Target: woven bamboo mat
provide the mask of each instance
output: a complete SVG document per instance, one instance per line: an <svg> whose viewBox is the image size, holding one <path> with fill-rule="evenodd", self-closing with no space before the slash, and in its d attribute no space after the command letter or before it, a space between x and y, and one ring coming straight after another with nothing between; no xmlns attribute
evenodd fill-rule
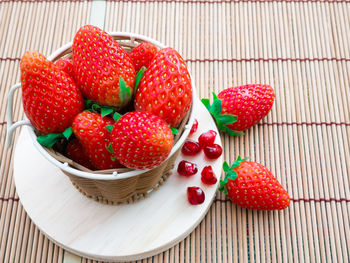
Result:
<svg viewBox="0 0 350 263"><path fill-rule="evenodd" d="M265 212L249 211L235 206L220 193L202 223L182 242L165 252L141 262L350 262L350 40L350 1L282 1L236 0L232 1L182 0L172 1L116 0L107 2L105 28L109 31L127 31L147 35L177 49L184 57L194 78L200 97L208 97L212 91L216 92L231 86L249 83L267 83L274 87L276 94L276 102L270 114L243 136L234 138L223 135L225 161L231 161L239 154L265 164L287 189L291 197L290 208L281 212ZM4 148L6 127L5 112L8 91L11 85L19 81L19 61L24 52L29 49L37 50L47 55L72 39L77 29L89 21L91 2L87 1L52 0L48 1L14 1L0 0L0 134L0 261L7 262L60 262L73 260L92 262L86 259L74 258L43 236L25 213L16 193L12 177L12 163L13 149ZM15 120L21 119L23 114L18 93L15 97Z"/></svg>

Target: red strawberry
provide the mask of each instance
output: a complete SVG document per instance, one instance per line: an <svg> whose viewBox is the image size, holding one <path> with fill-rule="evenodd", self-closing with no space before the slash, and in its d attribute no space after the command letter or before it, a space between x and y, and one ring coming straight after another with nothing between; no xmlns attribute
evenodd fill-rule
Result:
<svg viewBox="0 0 350 263"><path fill-rule="evenodd" d="M113 125L114 121L107 117L102 118L100 114L88 112L82 112L76 116L72 125L73 132L80 142L89 158L97 168L102 170L107 169L111 169L115 168L120 167L119 162L113 157L111 152L108 150L110 142L110 133L107 129L106 125Z"/></svg>
<svg viewBox="0 0 350 263"><path fill-rule="evenodd" d="M78 139L74 139L70 141L69 142L66 148L66 154L68 158L81 165L92 170L94 170L96 169L92 162L88 157L85 152L82 145L79 141Z"/></svg>
<svg viewBox="0 0 350 263"><path fill-rule="evenodd" d="M56 133L62 132L70 126L75 116L83 110L84 105L81 93L72 79L68 75L64 73L50 61L49 61L40 53L33 51L28 51L23 56L20 63L23 106L26 115L31 122L33 126L43 134Z"/></svg>
<svg viewBox="0 0 350 263"><path fill-rule="evenodd" d="M232 135L242 135L244 130L248 129L257 123L269 113L273 105L275 96L274 91L270 85L252 84L242 86L229 88L222 91L217 96L213 93L214 101L211 106L208 99L202 99L202 101L212 115L216 119L219 129Z"/></svg>
<svg viewBox="0 0 350 263"><path fill-rule="evenodd" d="M74 79L73 62L71 59L58 59L54 64L59 68L66 73L73 79Z"/></svg>
<svg viewBox="0 0 350 263"><path fill-rule="evenodd" d="M93 100L103 105L121 107L129 103L134 91L135 75L135 69L129 56L117 42L106 32L94 26L87 25L80 28L74 38L72 49L73 55L73 62L76 82L86 98Z"/></svg>
<svg viewBox="0 0 350 263"><path fill-rule="evenodd" d="M129 55L135 67L136 72L138 72L143 66L147 68L150 64L153 58L157 52L157 47L153 44L148 42L144 42L139 45L132 50Z"/></svg>
<svg viewBox="0 0 350 263"><path fill-rule="evenodd" d="M124 165L130 168L139 169L150 169L159 165L167 158L171 151L173 144L173 136L171 130L165 122L155 115L147 112L136 112L130 112L121 117L114 126L111 137L112 145L115 157Z"/></svg>
<svg viewBox="0 0 350 263"><path fill-rule="evenodd" d="M190 107L192 99L192 89L190 76L183 58L173 48L166 48L161 50L156 54L149 67L145 72L138 87L135 99L135 109L139 111L146 111L155 114L167 122L172 127L178 126L188 111Z"/></svg>
<svg viewBox="0 0 350 263"><path fill-rule="evenodd" d="M234 203L242 207L250 209L267 210L281 210L287 208L290 202L290 198L287 192L267 168L260 164L255 162L246 161L246 159L241 159L240 155L230 168L226 162L224 162L223 168L226 174L224 181L220 181L220 186L219 190L224 192Z"/></svg>

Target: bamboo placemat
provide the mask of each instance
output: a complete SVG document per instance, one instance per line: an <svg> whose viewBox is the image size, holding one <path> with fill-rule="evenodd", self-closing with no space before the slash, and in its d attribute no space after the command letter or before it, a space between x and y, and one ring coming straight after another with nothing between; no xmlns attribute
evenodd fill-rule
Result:
<svg viewBox="0 0 350 263"><path fill-rule="evenodd" d="M281 212L264 212L250 211L237 207L219 193L207 216L191 235L182 242L165 252L141 262L349 262L350 258L350 91L350 0L331 1L233 0L170 1L166 0L116 0L107 2L105 28L109 31L127 31L147 35L177 49L184 57L195 80L199 96L204 98L227 87L249 83L269 83L276 91L276 101L271 113L243 136L233 138L222 134L225 160L232 161L237 155L246 156L267 166L287 189L291 197L290 208ZM47 55L72 39L77 29L89 21L91 2L64 0L35 1L28 0L14 1L0 0L0 106L0 148L1 156L0 179L0 261L9 262L50 262L77 261L76 257L66 253L43 236L29 219L19 201L12 178L12 163L13 149L4 148L6 128L5 115L8 91L11 85L19 81L19 61L24 52L29 49L37 50ZM20 98L16 93L15 120L21 119L23 115ZM79 262L93 262L88 260L78 258Z"/></svg>

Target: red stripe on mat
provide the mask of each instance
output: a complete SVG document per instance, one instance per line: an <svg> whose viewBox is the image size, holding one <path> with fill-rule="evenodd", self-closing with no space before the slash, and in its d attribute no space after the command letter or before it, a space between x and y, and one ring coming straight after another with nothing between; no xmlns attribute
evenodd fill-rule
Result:
<svg viewBox="0 0 350 263"><path fill-rule="evenodd" d="M0 61L8 61L6 60L13 61L20 61L21 58L17 58L5 57L0 57ZM0 1L1 3L1 0Z"/></svg>
<svg viewBox="0 0 350 263"><path fill-rule="evenodd" d="M6 198L4 197L0 197L0 201L10 201L11 200L16 202L19 201L19 198L10 197Z"/></svg>
<svg viewBox="0 0 350 263"><path fill-rule="evenodd" d="M289 61L294 62L318 61L341 61L350 62L350 58L338 58L332 57L334 58L252 58L232 59L185 59L186 62L262 62L268 62L273 61L271 62L276 62L280 61L285 62Z"/></svg>
<svg viewBox="0 0 350 263"><path fill-rule="evenodd" d="M275 122L271 123L259 123L256 125L263 126L275 126L273 125L279 126L288 125L286 126L299 125L297 126L305 125L310 126L314 125L318 126L322 125L329 126L335 125L340 126L350 126L350 123L342 122L305 122L283 122L277 123L279 122Z"/></svg>
<svg viewBox="0 0 350 263"><path fill-rule="evenodd" d="M293 202L327 202L325 203L332 202L350 202L350 199L342 198L338 199L332 198L327 199L323 198L318 199L312 198L291 198L289 199ZM229 199L221 200L223 199L215 199L214 202L220 202L224 203L227 202L231 202L231 200Z"/></svg>

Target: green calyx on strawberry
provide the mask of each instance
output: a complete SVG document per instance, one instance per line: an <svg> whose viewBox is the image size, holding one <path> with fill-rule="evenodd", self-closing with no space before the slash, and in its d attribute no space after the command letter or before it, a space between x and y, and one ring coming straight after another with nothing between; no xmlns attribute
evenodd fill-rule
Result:
<svg viewBox="0 0 350 263"><path fill-rule="evenodd" d="M134 91L134 95L135 93L136 95L137 89L140 83L145 71L146 71L146 67L143 66L138 72L136 76Z"/></svg>
<svg viewBox="0 0 350 263"><path fill-rule="evenodd" d="M49 148L53 147L56 143L63 139L69 140L73 132L72 129L72 127L68 127L66 130L61 133L53 133L37 137L37 141L42 145Z"/></svg>
<svg viewBox="0 0 350 263"><path fill-rule="evenodd" d="M239 155L237 159L237 161L236 159L230 167L226 161L223 164L223 169L225 173L225 175L224 180L221 180L220 183L219 191L224 192L224 194L227 194L227 190L226 187L225 187L228 181L228 179L233 180L235 180L237 177L238 176L236 171L232 170L237 167L243 162L249 158L249 157L242 159Z"/></svg>
<svg viewBox="0 0 350 263"><path fill-rule="evenodd" d="M97 27L90 25L85 25L79 29L74 38L72 48L75 79L79 87L86 98L97 102L102 105L106 105L121 108L125 106L131 101L134 91L135 78L136 76L135 69L129 56L123 48L106 32Z"/></svg>
<svg viewBox="0 0 350 263"><path fill-rule="evenodd" d="M273 105L275 96L274 91L271 86L260 84L249 84L244 86L232 87L224 90L219 93L218 96L214 95L213 105L210 104L208 99L203 99L202 102L207 108L216 120L220 130L226 132L230 135L239 135L243 134L243 131L248 129L257 123L269 113Z"/></svg>
<svg viewBox="0 0 350 263"><path fill-rule="evenodd" d="M281 210L287 208L290 203L290 197L284 188L266 167L256 162L247 161L239 156L237 160L230 166L224 161L223 167L225 174L225 179L220 181L220 186L219 190L225 193L230 198L232 202L240 206L248 209L267 210Z"/></svg>
<svg viewBox="0 0 350 263"><path fill-rule="evenodd" d="M217 124L218 128L222 131L227 133L232 136L236 136L244 134L243 132L239 132L234 130L232 130L225 125L227 125L231 124L237 121L237 116L230 114L222 114L222 102L220 98L219 100L215 93L213 93L213 103L211 106L209 99L203 99L201 100L202 102L214 118Z"/></svg>
<svg viewBox="0 0 350 263"><path fill-rule="evenodd" d="M85 107L86 111L92 112L96 113L101 114L102 117L109 116L107 115L113 114L116 112L116 108L110 106L102 105L101 105L96 102L92 100L86 100L85 103Z"/></svg>

